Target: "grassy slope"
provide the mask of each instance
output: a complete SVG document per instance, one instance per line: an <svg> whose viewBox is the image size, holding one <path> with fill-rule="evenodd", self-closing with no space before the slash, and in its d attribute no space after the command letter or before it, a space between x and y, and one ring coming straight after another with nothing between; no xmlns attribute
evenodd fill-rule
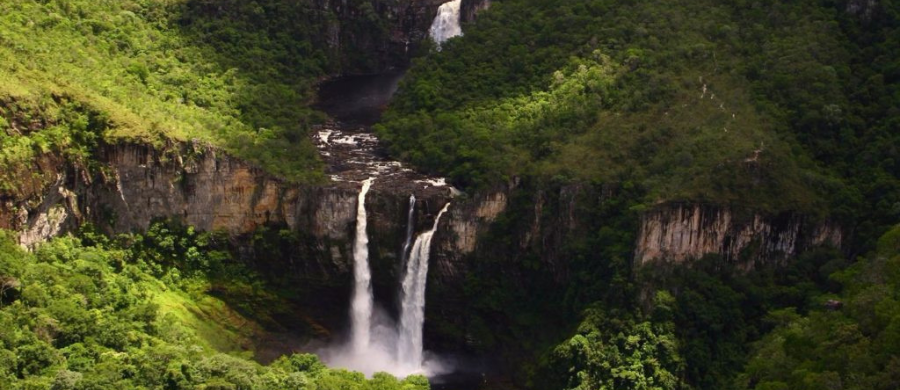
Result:
<svg viewBox="0 0 900 390"><path fill-rule="evenodd" d="M191 5L196 1L147 0L117 1L56 0L47 2L13 1L0 3L0 103L5 122L17 115L42 116L68 100L78 106L80 111L94 113L104 122L96 129L106 141L135 140L159 144L168 139L181 140L196 139L218 145L238 155L262 164L274 173L300 181L319 178L317 155L305 135L309 124L321 118L306 106L311 96L311 84L326 71L329 59L299 36L272 36L274 32L230 15L219 15ZM271 18L272 29L296 21L297 15L279 9L267 9L268 13L282 13ZM3 131L17 136L8 123L0 122ZM243 46L227 45L237 39ZM71 121L61 120L60 125L69 126ZM234 6L236 12L243 12L242 6Z"/></svg>

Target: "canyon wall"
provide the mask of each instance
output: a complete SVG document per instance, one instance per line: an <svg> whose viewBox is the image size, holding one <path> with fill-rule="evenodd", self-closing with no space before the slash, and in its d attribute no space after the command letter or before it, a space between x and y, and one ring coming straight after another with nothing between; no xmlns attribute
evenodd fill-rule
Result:
<svg viewBox="0 0 900 390"><path fill-rule="evenodd" d="M634 264L641 265L657 261L683 262L710 254L721 255L724 260L748 271L756 264L782 262L809 249L824 246L841 249L844 233L839 225L829 220L820 220L795 212L765 213L727 206L674 202L659 204L640 214L634 250ZM589 229L604 225L602 221L591 221L586 209L595 208L613 195L614 189L580 185L567 185L551 190L539 190L528 196L529 207L515 224L515 248L507 248L507 257L536 255L552 270L555 279L561 283L567 281L567 265L562 253L566 242L577 240L594 233ZM440 282L451 282L465 272L465 257L495 243L490 240L479 241L479 237L489 232L492 223L505 212L515 186L510 186L503 190L490 191L476 196L453 208L436 237L435 278Z"/></svg>
<svg viewBox="0 0 900 390"><path fill-rule="evenodd" d="M299 185L285 182L249 164L203 144L181 144L158 148L147 145L125 143L99 147L95 156L97 163L90 169L45 155L35 163L36 178L25 192L3 194L0 206L0 227L18 231L20 245L31 247L54 236L71 231L88 222L110 234L145 232L153 221L168 219L177 220L203 231L217 231L226 233L240 257L265 273L294 282L313 300L328 296L330 302L343 305L352 280L352 243L359 183L333 182L322 185ZM417 186L405 187L376 181L367 199L371 235L370 252L375 289L389 305L393 303L400 269L399 254L405 236L409 194L414 193L418 198L416 232L428 229L432 217L449 199L449 188ZM291 232L291 240L282 240L274 233L274 245L282 249L276 254L260 249L259 235L267 230Z"/></svg>
<svg viewBox="0 0 900 390"><path fill-rule="evenodd" d="M426 322L426 348L445 350L481 350L485 347L468 315L466 284L473 275L486 280L504 279L504 288L528 292L538 280L545 288L561 290L571 281L572 256L589 247L602 228L635 235L633 258L636 264L650 264L655 261L684 261L713 253L746 270L761 262L780 262L818 245L840 247L843 233L837 225L792 213L770 215L723 206L665 202L639 214L623 214L614 199L623 197L612 187L579 184L549 187L524 185L516 180L492 189L452 198L449 188L376 180L365 202L369 216L370 258L376 300L391 313L397 314L397 284L401 275L400 253L405 237L410 192L416 195L415 232L426 231L445 202L452 202L434 237L428 283L426 316L443 320ZM89 167L46 155L36 160L30 180L22 180L22 187L0 196L0 227L18 231L21 245L31 246L89 222L111 234L145 231L154 220L175 219L205 231L225 232L239 258L293 293L299 304L322 323L336 329L345 325L347 304L352 283L352 244L359 182L331 182L320 185L301 185L285 182L256 167L201 143L171 144L164 147L126 143L99 147ZM610 261L591 253L584 261ZM639 215L638 221L614 215Z"/></svg>
<svg viewBox="0 0 900 390"><path fill-rule="evenodd" d="M333 55L339 58L342 74L356 74L379 73L394 69L405 68L424 40L428 35L429 29L438 9L446 0L411 0L389 1L380 0L362 1L332 0L314 0L315 6L324 12L334 16L327 20L327 27L324 32L325 43Z"/></svg>
<svg viewBox="0 0 900 390"><path fill-rule="evenodd" d="M637 263L642 264L658 260L681 262L710 253L719 254L727 261L747 269L758 263L784 261L810 248L824 245L840 248L843 239L841 228L831 221L814 221L809 217L793 213L783 213L775 215L766 215L750 211L710 205L674 203L664 205L648 212L642 216L635 257Z"/></svg>
<svg viewBox="0 0 900 390"><path fill-rule="evenodd" d="M246 237L265 226L275 226L301 233L307 240L294 263L302 264L300 271L321 279L345 278L351 265L350 246L355 219L358 183L336 182L315 186L290 184L208 146L197 144L171 145L162 152L148 145L121 144L101 147L96 156L103 168L91 170L46 156L35 162L35 179L24 182L19 194L7 194L0 206L0 227L20 231L19 240L26 248L90 221L111 234L145 231L153 220L176 219L205 231L225 231L232 237ZM643 264L657 260L683 261L710 253L722 255L725 260L748 268L757 262L780 262L814 246L841 247L842 231L838 225L792 213L769 215L714 205L664 203L642 213L635 245L635 263ZM506 252L535 253L551 267L560 283L566 280L566 261L559 256L564 243L587 233L578 208L608 198L610 190L570 184L553 190L540 190L528 195L529 210L521 210L514 233L516 244ZM510 199L518 189L516 182L511 184L455 200L435 236L432 273L436 283L454 283L465 276L467 257L492 241L481 244L479 238L488 233L495 220L508 210ZM380 266L381 279L397 276L399 253L404 238L409 194L417 194L416 232L426 231L436 213L450 198L449 190L404 187L376 181L367 202L373 239L373 263Z"/></svg>

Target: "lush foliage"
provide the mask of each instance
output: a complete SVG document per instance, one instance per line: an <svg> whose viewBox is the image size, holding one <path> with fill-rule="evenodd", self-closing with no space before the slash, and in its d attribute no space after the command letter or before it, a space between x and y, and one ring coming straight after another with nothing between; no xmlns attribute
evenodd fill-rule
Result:
<svg viewBox="0 0 900 390"><path fill-rule="evenodd" d="M877 251L849 266L840 254L826 251L810 252L789 265L763 268L750 273L738 272L713 255L689 265L659 265L641 269L639 280L645 291L655 291L655 299L633 309L632 315L619 306L597 305L584 312L585 318L575 335L552 349L537 376L535 388L595 388L794 389L895 389L900 380L898 360L898 281L896 277L900 251L900 229L899 225L880 239Z"/></svg>
<svg viewBox="0 0 900 390"><path fill-rule="evenodd" d="M819 296L818 301L823 303L804 315L801 309L789 308L771 312L766 319L777 327L755 345L749 362L740 376L735 389L816 389L831 388L854 389L894 389L900 385L900 272L900 225L879 239L877 251L842 271L833 273L830 280L841 285L841 293Z"/></svg>
<svg viewBox="0 0 900 390"><path fill-rule="evenodd" d="M308 108L314 82L333 68L336 61L328 56L321 41L312 39L315 30L297 21L312 20L313 12L301 4L291 5L276 1L226 2L147 0L115 1L57 0L49 1L4 1L0 6L0 108L3 152L10 148L27 149L27 143L45 142L31 148L43 152L47 145L66 148L67 129L80 130L78 118L54 117L53 112L77 107L82 116L98 117L98 135L107 140L126 139L162 144L167 139L183 140L198 139L216 144L244 158L263 164L272 172L296 180L314 180L320 176L317 154L306 136L310 124L323 118ZM28 132L42 120L56 126L57 137L34 140L13 139Z"/></svg>
<svg viewBox="0 0 900 390"><path fill-rule="evenodd" d="M397 389L412 390L429 388L426 378L413 376L401 381L385 374L377 374L370 380L358 373L327 369L315 356L299 354L281 357L270 365L263 366L238 354L224 354L219 351L240 351L255 325L253 321L236 313L221 301L208 295L207 271L228 269L227 253L212 250L209 241L215 237L157 224L147 236L127 236L114 243L98 235L88 234L84 240L69 237L59 238L43 245L33 254L21 251L6 232L0 238L0 381L6 389L259 389Z"/></svg>
<svg viewBox="0 0 900 390"><path fill-rule="evenodd" d="M879 4L868 16L852 13L843 2L701 1L652 2L603 0L546 2L531 0L498 1L465 31L465 37L447 42L442 51L416 61L379 130L396 154L425 169L445 173L462 185L492 184L512 176L535 175L573 180L632 181L646 189L646 202L683 199L745 204L762 209L799 209L823 214L832 209L841 218L869 214L882 230L899 211L897 134L887 129L897 120L895 105L897 66L896 4ZM877 199L878 214L860 203L861 198Z"/></svg>
<svg viewBox="0 0 900 390"><path fill-rule="evenodd" d="M582 390L596 389L601 390L626 389L645 390L660 390L677 389L681 387L680 379L684 366L678 351L678 343L674 335L674 324L671 320L672 298L668 293L661 292L656 296L654 321L648 320L638 323L621 318L610 319L605 310L593 309L586 311L586 318L579 329L578 334L556 347L551 356L550 366L556 368L557 373L548 375L551 379L564 378L566 383L551 385L551 388Z"/></svg>
<svg viewBox="0 0 900 390"><path fill-rule="evenodd" d="M429 304L429 325L465 340L468 347L523 365L523 382L546 389L888 389L900 387L900 281L897 276L900 227L880 239L876 251L848 267L841 253L811 252L790 263L743 274L713 256L685 265L657 265L636 276L631 263L639 213L658 201L682 200L740 204L762 211L796 210L840 220L851 235L845 244L854 251L876 248L875 238L900 218L900 59L900 5L889 2L736 0L730 1L497 0L461 37L417 60L379 130L395 155L472 188L520 177L518 190L470 259L472 268L459 294L464 314ZM313 83L325 74L344 69L363 71L378 68L373 56L353 48L326 50L336 16L305 1L261 0L0 0L0 192L14 197L58 178L37 176L37 166L67 161L94 169L91 154L103 142L137 140L162 146L171 139L208 141L294 181L321 179L317 155L307 136L310 125L324 118L308 108ZM356 373L328 369L310 355L284 356L266 367L249 360L246 351L269 314L283 304L267 285L215 245L222 237L156 223L147 233L108 239L96 234L56 239L30 254L19 250L5 232L0 239L0 384L18 389L427 389L425 378L395 379L382 373L369 380ZM584 181L603 191L578 198L583 234L563 243L515 240L561 211L561 186ZM253 248L262 255L294 257L303 233L259 229ZM388 33L371 1L350 1L362 17L341 27L345 34L378 39ZM546 196L540 221L529 220L539 194ZM542 251L556 251L565 264L543 263Z"/></svg>
<svg viewBox="0 0 900 390"><path fill-rule="evenodd" d="M900 159L897 100L900 86L900 7L889 2L825 1L716 1L498 0L457 38L415 62L378 130L395 155L423 169L449 176L457 184L469 188L493 185L516 177L525 199L511 198L509 208L482 240L494 248L473 255L465 292L470 305L461 326L487 350L498 344L511 346L510 361L529 361L530 353L550 352L541 375L526 364L522 371L539 388L628 387L612 373L624 361L636 364L644 357L670 362L663 371L646 370L632 376L682 388L715 389L733 388L740 372L756 365L758 374L738 386L768 388L820 388L865 377L859 386L890 384L890 353L865 349L851 340L837 350L880 354L857 376L805 355L842 344L833 324L819 322L821 310L825 295L839 293L841 285L828 276L846 266L843 255L825 251L809 253L784 265L768 265L748 274L712 256L689 265L655 266L644 275L633 275L630 264L638 215L650 205L673 200L739 205L762 211L798 211L840 221L849 234L843 243L851 252L871 250L874 240L900 220ZM619 194L604 202L582 202L578 214L591 221L565 243L524 245L518 237L529 237L536 193L554 193L560 184L588 183ZM804 341L777 351L791 360L763 368L767 358L751 359L754 343L769 337ZM674 335L677 352L656 348L646 356L628 361L629 349L621 341L633 336L651 346ZM659 322L645 302L650 291L666 291L674 298L669 320ZM591 307L604 307L608 320L587 320L572 338L571 319ZM766 336L780 322L771 318L791 319L796 335ZM552 224L556 200L551 196L539 205ZM543 263L541 255L550 250L566 265ZM677 385L660 379L669 374L677 376ZM567 282L563 287L553 283L560 273ZM873 344L870 332L861 341ZM786 316L793 307L800 317Z"/></svg>

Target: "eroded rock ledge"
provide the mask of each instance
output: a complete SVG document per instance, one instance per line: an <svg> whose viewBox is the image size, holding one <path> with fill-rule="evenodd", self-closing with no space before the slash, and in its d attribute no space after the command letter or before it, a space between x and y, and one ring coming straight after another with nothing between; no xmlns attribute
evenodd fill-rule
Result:
<svg viewBox="0 0 900 390"><path fill-rule="evenodd" d="M302 304L331 326L340 327L352 284L352 246L359 182L335 181L322 185L298 185L284 181L210 146L194 143L170 145L163 151L148 145L124 143L99 147L91 169L46 154L34 163L34 177L15 194L3 194L0 200L0 227L18 231L21 245L31 246L89 222L111 234L145 231L155 219L177 219L205 231L226 231L239 256L264 273L297 288L298 299L312 300ZM515 183L451 199L450 188L384 180L376 181L366 200L369 216L370 256L376 300L391 310L397 299L397 281L401 276L400 254L405 235L410 192L418 198L414 220L416 233L430 228L434 217L447 201L454 202L435 233L429 276L429 315L452 321L456 311L466 307L461 290L476 261L502 261L504 274L517 281L524 258L539 259L554 282L563 287L570 279L566 243L577 242L595 233L590 226L598 226L588 211L612 198L614 190L581 184L525 191ZM683 261L712 252L747 270L758 262L780 262L816 245L840 246L843 238L840 227L828 221L817 222L796 213L769 215L713 205L663 203L642 214L635 246L635 262L642 265L664 260ZM252 238L262 228L288 230L297 237L274 255L259 253ZM439 343L439 348L457 349L469 341L452 337ZM434 321L425 323L431 341L441 332ZM507 225L501 233L491 231L502 217Z"/></svg>
<svg viewBox="0 0 900 390"><path fill-rule="evenodd" d="M640 264L661 260L680 262L701 257L709 253L719 254L727 261L749 268L758 262L781 262L813 247L824 246L841 247L843 234L839 226L831 221L815 221L809 217L790 212L773 215L766 215L756 212L711 205L674 203L663 205L643 214L636 246L635 261Z"/></svg>
<svg viewBox="0 0 900 390"><path fill-rule="evenodd" d="M21 194L5 196L0 206L0 227L18 231L21 245L29 247L89 222L112 234L145 231L155 219L177 219L206 231L224 231L234 237L247 236L263 226L279 226L307 235L315 244L301 252L314 260L319 270L329 270L321 277L334 277L348 271L359 183L352 181L336 181L323 185L297 185L286 182L210 146L195 143L171 145L163 152L147 145L126 143L101 147L96 156L103 168L91 171L46 155L35 164L37 184L33 179ZM715 252L731 262L781 261L812 247L825 245L841 248L842 228L830 221L816 221L795 213L768 215L713 205L669 203L656 206L642 215L635 248L635 262L642 264L658 260L682 261ZM417 196L416 232L426 230L435 214L451 199L450 188L385 180L375 182L367 202L370 217L373 257L388 269L396 266L386 263L398 257L405 233L409 194ZM439 281L450 282L463 276L466 266L463 259L481 245L478 240L507 208L515 184L456 199L435 237L434 274ZM531 226L518 233L521 250L540 250L542 259L560 269L564 280L565 261L556 257L557 248L566 240L582 230L577 211L580 194L592 190L582 184L563 187L551 198L542 192L535 195ZM549 217L540 215L552 198L554 213Z"/></svg>

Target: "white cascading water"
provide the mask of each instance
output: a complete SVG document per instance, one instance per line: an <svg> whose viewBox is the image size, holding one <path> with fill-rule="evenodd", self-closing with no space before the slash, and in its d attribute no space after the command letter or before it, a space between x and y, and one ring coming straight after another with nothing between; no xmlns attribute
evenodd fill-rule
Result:
<svg viewBox="0 0 900 390"><path fill-rule="evenodd" d="M430 28L430 36L439 46L447 40L454 37L463 35L460 24L460 14L461 0L453 0L440 5L437 15Z"/></svg>
<svg viewBox="0 0 900 390"><path fill-rule="evenodd" d="M356 232L353 250L355 283L351 303L351 335L348 343L323 349L318 352L329 365L363 372L367 377L379 372L388 372L399 377L415 374L440 375L451 371L453 366L440 358L432 357L427 362L423 360L422 328L424 317L426 280L431 241L441 217L449 207L449 202L437 216L431 230L421 234L411 243L414 230L415 196L410 196L407 235L404 243L403 256L407 269L402 282L402 304L400 324L396 323L381 309L374 304L368 253L367 217L364 199L375 178L369 178L363 182L358 198Z"/></svg>
<svg viewBox="0 0 900 390"><path fill-rule="evenodd" d="M357 215L355 241L353 249L355 282L351 307L351 340L353 350L358 353L362 353L368 350L370 342L371 321L374 303L371 282L371 276L368 259L368 238L366 230L367 224L367 217L365 205L365 197L374 179L370 178L362 182L362 187L358 197Z"/></svg>
<svg viewBox="0 0 900 390"><path fill-rule="evenodd" d="M402 249L401 258L401 264L406 264L407 260L408 260L410 247L412 244L412 238L415 228L413 223L414 221L414 213L415 209L416 199L415 195L411 194L409 201L409 206L407 222L407 227L406 238Z"/></svg>
<svg viewBox="0 0 900 390"><path fill-rule="evenodd" d="M450 205L448 202L436 217L432 229L419 235L412 248L402 284L402 301L397 355L399 363L407 367L421 368L423 361L423 348L422 335L424 320L425 296L429 257L432 238L438 227L441 217L448 209Z"/></svg>

